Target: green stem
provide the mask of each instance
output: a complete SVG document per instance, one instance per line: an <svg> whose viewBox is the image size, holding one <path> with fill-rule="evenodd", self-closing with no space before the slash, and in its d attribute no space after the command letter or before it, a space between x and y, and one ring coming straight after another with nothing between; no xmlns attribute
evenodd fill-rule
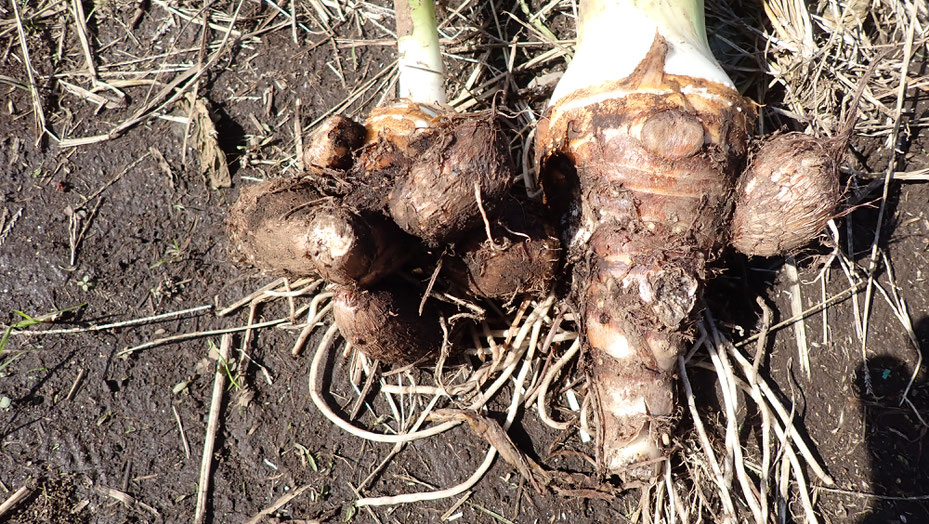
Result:
<svg viewBox="0 0 929 524"><path fill-rule="evenodd" d="M394 4L396 16L399 60L399 97L425 104L446 104L446 98L444 87L445 72L439 42L433 0L395 0Z"/></svg>

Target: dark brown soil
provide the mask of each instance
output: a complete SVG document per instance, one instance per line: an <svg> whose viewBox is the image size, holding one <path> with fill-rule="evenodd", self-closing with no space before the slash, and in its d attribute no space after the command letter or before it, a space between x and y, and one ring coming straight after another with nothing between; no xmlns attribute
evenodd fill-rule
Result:
<svg viewBox="0 0 929 524"><path fill-rule="evenodd" d="M47 137L36 144L31 94L5 80L0 87L0 323L23 321L17 310L34 317L74 308L33 330L76 327L127 320L209 304L226 305L270 281L269 277L235 266L229 255L224 220L242 186L294 169L275 162L294 151L293 116L297 97L305 124L343 101L351 89L392 63L391 47L374 45L335 48L322 34L298 32L298 44L286 25L243 43L236 40L199 85L198 96L210 103L232 174L232 188L211 190L200 173L194 141L184 141L184 125L162 118L149 119L116 138L85 146L63 149ZM0 412L0 500L25 484L34 490L11 516L11 522L180 522L192 519L213 377L209 348L219 337L188 340L118 357L120 350L164 336L246 324L243 312L229 319L205 313L135 327L61 335L11 337L0 359ZM773 335L765 368L787 400L795 399L797 416L840 488L856 494L819 491L819 509L831 522L929 522L929 458L923 449L929 409L929 383L921 373L908 396L913 405L898 405L919 351L929 349L929 186L895 183L882 237L921 347L913 348L881 296L875 294L866 354L858 346L850 300L829 309L829 344L811 344L811 379L800 374L790 328ZM299 486L311 487L277 512L279 520L390 522L438 521L454 499L356 513L354 488L386 457L392 446L365 444L332 425L308 401L308 358L289 355L295 332L264 328L248 342L247 353L269 372L270 382L253 365L244 379L252 396L230 387L217 439L209 509L213 522L243 522ZM134 114L159 88L126 87L128 106L101 109L67 92L51 75L87 71L70 18L63 14L29 21L27 38L48 128L61 138L104 134ZM153 2L99 2L90 28L97 67L160 54L171 48L195 51L138 64L140 71L196 62L200 27L168 14ZM538 495L499 459L460 509L463 522L603 522L625 522L633 515L639 496L634 492L611 502ZM369 494L396 494L422 488L414 479L444 488L465 479L483 458L487 445L462 426L439 439L417 441L392 460ZM777 276L778 260L740 260L714 287L721 298L710 303L723 325L755 326L754 297ZM519 446L551 467L565 463L546 454L554 435L529 415L510 431ZM27 84L16 33L3 25L0 76ZM864 265L877 212L869 207L852 214L853 254ZM239 16L243 32L283 22L265 3L246 2ZM388 35L368 24L362 37L354 22L332 22L338 36L385 39ZM905 166L925 166L927 139L916 129ZM368 91L347 108L350 115L364 115L387 87ZM789 312L785 283L777 282L765 296L776 311ZM821 314L806 322L810 342L822 339ZM826 286L830 296L848 286L835 268ZM806 282L815 278L814 260L801 257ZM82 235L72 265L71 222ZM281 317L281 310L258 309L257 320ZM804 305L816 303L815 286L805 286ZM344 365L338 364L331 382L346 384ZM10 0L0 0L4 19L13 19ZM874 154L869 171L880 171L887 162ZM873 395L863 386L865 365L870 371ZM68 81L90 87L86 76L70 75ZM129 33L137 4L145 11ZM220 41L222 34L214 30L207 41ZM113 489L131 497L119 502ZM176 71L157 78L169 83Z"/></svg>

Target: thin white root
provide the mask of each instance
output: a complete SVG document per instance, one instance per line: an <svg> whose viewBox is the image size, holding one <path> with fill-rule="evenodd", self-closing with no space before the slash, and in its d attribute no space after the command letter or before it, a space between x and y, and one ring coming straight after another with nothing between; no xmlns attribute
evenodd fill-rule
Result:
<svg viewBox="0 0 929 524"><path fill-rule="evenodd" d="M484 476L491 466L495 457L497 452L495 448L490 447L483 462L467 480L458 485L447 489L428 492L422 492L383 497L370 497L360 498L356 503L359 507L370 506L381 506L402 504L442 499L457 495L471 488Z"/></svg>
<svg viewBox="0 0 929 524"><path fill-rule="evenodd" d="M570 427L570 423L556 421L550 418L547 412L547 406L546 399L548 390L553 379L560 371L578 352L580 348L580 339L576 339L566 352L551 368L543 379L538 391L536 399L536 406L540 418L544 423L553 428L559 430L564 430Z"/></svg>
<svg viewBox="0 0 929 524"><path fill-rule="evenodd" d="M705 428L696 406L690 381L687 372L683 357L679 357L679 366L682 382L684 386L687 403L704 453L708 459L714 477L714 481L719 491L725 513L732 518L735 518L735 511L728 485L724 477L715 453L707 435Z"/></svg>
<svg viewBox="0 0 929 524"><path fill-rule="evenodd" d="M723 347L738 362L746 376L755 378L767 403L771 405L777 413L785 427L790 438L796 445L798 450L812 470L822 482L828 486L834 485L834 480L823 469L797 430L793 425L789 414L763 377L754 374L752 364L737 350L729 343L724 343Z"/></svg>
<svg viewBox="0 0 929 524"><path fill-rule="evenodd" d="M447 489L417 493L410 493L388 497L369 497L358 499L357 506L385 506L430 500L437 500L455 496L468 490L480 481L490 468L497 454L497 449L491 446L479 467L462 483ZM534 343L529 343L529 352L517 377L513 390L513 395L503 428L505 432L515 420L518 412L524 383L532 365L532 355L538 342L538 329L535 329ZM551 305L554 299L551 295L545 302L537 307L533 314L540 313L535 317L540 323L545 312ZM524 326L538 325L535 321L531 323L527 321ZM517 336L517 346L521 343L519 334ZM525 332L521 329L521 333L525 338ZM511 367L515 369L517 361Z"/></svg>
<svg viewBox="0 0 929 524"><path fill-rule="evenodd" d="M492 445L487 453L483 462L469 478L461 483L448 489L384 497L364 498L359 499L357 503L358 507L367 506L390 505L441 499L458 495L474 486L490 468L498 452ZM519 347L526 334L528 326L534 326L533 335L528 348L528 352L514 384L514 392L503 427L504 431L508 430L515 419L521 402L524 383L532 364L532 357L538 342L538 335L544 315L553 303L554 297L550 296L543 303L538 305L528 319L514 341L514 346ZM511 374L518 362L514 362L509 370ZM314 373L311 367L311 375Z"/></svg>
<svg viewBox="0 0 929 524"><path fill-rule="evenodd" d="M322 397L318 388L319 384L319 369L324 355L328 353L335 335L338 331L338 327L334 323L326 332L318 346L312 362L309 377L309 389L311 398L318 410L333 423L350 434L375 442L392 443L407 442L436 435L454 427L461 422L455 421L449 421L424 430L394 435L389 435L372 432L356 427L343 419L330 409L328 405Z"/></svg>
<svg viewBox="0 0 929 524"><path fill-rule="evenodd" d="M706 345L708 349L721 385L726 412L727 425L726 438L727 447L731 455L730 458L745 499L751 511L756 522L764 522L760 505L755 493L754 487L745 470L745 463L738 435L737 423L738 399L736 392L736 386L729 378L734 378L725 353L718 352L714 344L708 341Z"/></svg>

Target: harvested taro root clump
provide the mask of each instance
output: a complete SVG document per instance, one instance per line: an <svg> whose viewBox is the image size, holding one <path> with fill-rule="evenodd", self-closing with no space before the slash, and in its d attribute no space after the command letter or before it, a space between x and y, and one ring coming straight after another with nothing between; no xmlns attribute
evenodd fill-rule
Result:
<svg viewBox="0 0 929 524"><path fill-rule="evenodd" d="M536 163L546 207L508 195L515 176L507 142L493 112L457 114L444 105L444 92L419 87L442 85L442 81L407 82L404 71L442 76L436 33L428 53L409 64L400 57L401 99L371 112L363 128L342 117L324 123L304 157L307 177L261 184L243 191L229 218L231 242L244 261L271 272L298 275L318 274L333 284L336 323L344 338L369 357L391 364L426 363L445 341L441 312L422 299L433 289L463 290L471 296L510 301L515 295L544 296L556 289L573 305L596 439L598 473L619 478L626 487L652 484L664 473L676 424L678 367L702 311L704 289L724 251L733 247L753 257L783 254L809 242L835 213L838 202L838 158L848 139L848 130L829 142L787 133L752 142L757 105L741 95L713 56L707 41L701 5L669 1L587 0L581 3L576 56L562 77L536 131ZM418 286L405 284L399 273L414 269L424 276ZM398 4L398 33L404 50L403 16Z"/></svg>
<svg viewBox="0 0 929 524"><path fill-rule="evenodd" d="M741 95L713 56L707 41L702 4L670 1L586 0L580 6L577 53L560 80L536 132L536 160L549 211L559 222L571 274L571 296L577 303L587 372L597 423L597 463L603 475L616 475L628 486L651 484L662 475L675 425L678 364L691 340L702 308L705 284L725 248L734 247L751 256L781 255L809 243L835 214L839 199L837 161L847 142L851 124L835 140L823 141L797 134L780 134L751 144L757 106ZM850 114L856 114L857 95Z"/></svg>
<svg viewBox="0 0 929 524"><path fill-rule="evenodd" d="M505 198L515 173L505 138L493 113L455 114L403 99L373 113L364 128L341 116L328 119L313 136L304 157L308 175L259 183L244 190L230 212L228 223L233 247L241 261L276 274L295 276L319 275L336 286L335 317L343 336L369 357L397 365L421 362L440 347L439 314L429 301L422 312L418 311L425 289L406 286L395 272L414 259L428 276L438 267L437 281L457 284L479 297L513 298L517 295L543 296L551 288L560 255L557 237L543 219L537 202ZM455 258L453 245L460 238L461 260ZM438 259L449 262L444 274Z"/></svg>
<svg viewBox="0 0 929 524"><path fill-rule="evenodd" d="M446 105L445 80L433 2L395 2L398 41L399 99L371 111L363 126L341 116L329 117L311 136L302 156L306 177L262 184L245 191L232 209L229 224L233 247L244 261L271 272L295 275L318 274L336 287L335 318L342 335L367 356L399 365L414 362L436 352L440 314L423 298L436 283L448 289L455 278L475 295L512 298L517 294L544 295L552 285L560 251L556 237L544 224L531 201L520 202L516 211L505 201L516 171L496 112L458 113ZM420 289L402 285L396 272L408 261L417 261L423 273L433 278ZM449 260L449 274L442 274L443 263L461 240L463 261ZM489 246L470 239L490 233ZM306 188L306 198L295 197L291 188Z"/></svg>

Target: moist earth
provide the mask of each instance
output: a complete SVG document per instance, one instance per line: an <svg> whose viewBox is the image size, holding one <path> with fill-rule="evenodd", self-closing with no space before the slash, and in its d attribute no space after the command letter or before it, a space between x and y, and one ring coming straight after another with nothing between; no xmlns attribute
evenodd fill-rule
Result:
<svg viewBox="0 0 929 524"><path fill-rule="evenodd" d="M36 142L31 93L20 86L28 78L9 25L4 25L0 120L0 312L4 324L63 311L28 331L85 327L203 306L225 306L273 280L231 261L224 220L239 191L258 179L290 173L294 167L276 162L293 150L294 107L298 98L304 125L344 102L351 90L393 62L390 46L343 46L319 32L293 40L289 24L234 47L200 82L197 96L208 102L232 174L232 187L212 189L199 171L198 154L177 111L141 122L118 137L67 149L47 137ZM26 484L33 492L9 517L12 522L183 522L193 516L214 372L209 346L220 344L218 335L165 344L121 357L120 351L161 337L245 325L247 312L224 318L205 311L130 327L47 336L13 335L0 356L0 499ZM929 388L924 371L917 374L904 403L903 392L929 344L929 187L919 183L894 183L881 237L899 289L890 289L887 272L878 274L885 291L905 298L919 348L914 347L880 293L874 295L867 348L862 351L856 335L853 302L848 299L806 320L811 349L809 378L798 368L793 329L781 329L769 337L763 366L837 483L833 490L818 490L818 509L831 522L917 522L929 520L929 459L923 449L929 413ZM227 393L216 442L209 509L214 522L243 522L296 488L309 487L268 520L395 522L437 521L458 499L360 511L354 508L355 488L386 458L392 446L366 443L337 429L314 408L308 397L309 356L292 357L294 330L267 328L234 340L255 364ZM26 33L47 124L61 138L103 134L127 119L160 88L144 83L126 88L127 106L101 109L65 91L50 79L52 74L85 70L79 43L71 27L58 45L63 16L35 20ZM639 496L633 491L609 501L540 495L499 459L459 510L464 522L625 522L634 516ZM153 2L134 24L136 3L105 4L91 29L98 63L118 63L200 45L199 26L169 16ZM431 486L448 487L461 481L482 461L487 445L461 426L440 438L418 441L393 458L374 483L371 494L398 494ZM755 297L762 296L774 312L773 323L791 315L780 259L748 259L732 254L731 268L716 279L706 296L719 323L735 340L759 322ZM523 451L553 468L584 469L582 461L549 456L548 445L559 438L529 414L518 419L510 434ZM843 241L854 259L865 267L878 212L873 202L849 215ZM808 249L798 257L806 307L821 301L817 278L822 252ZM353 398L340 356L329 379L335 386L332 401L348 409ZM856 141L863 170L878 173L887 166L875 142ZM715 421L720 412L709 374L698 392L704 416ZM380 99L386 83L345 105L348 115L361 116ZM926 139L917 128L905 159L907 166L926 166ZM265 4L246 3L240 15L253 30L272 13ZM843 291L849 284L835 267L824 283L827 297ZM257 309L255 321L285 317L286 304L276 303ZM195 53L142 63L144 69L196 61ZM340 37L363 39L353 24L341 23L334 29ZM684 421L678 430L684 439L690 430ZM500 420L503 405L488 414Z"/></svg>

